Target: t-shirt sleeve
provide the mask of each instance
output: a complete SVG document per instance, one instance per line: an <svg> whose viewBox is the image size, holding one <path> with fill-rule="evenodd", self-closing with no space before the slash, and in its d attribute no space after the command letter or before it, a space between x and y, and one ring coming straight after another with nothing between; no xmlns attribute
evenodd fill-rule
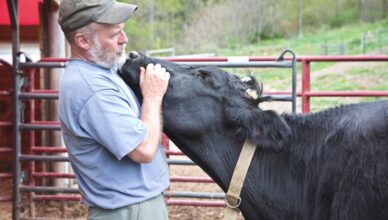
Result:
<svg viewBox="0 0 388 220"><path fill-rule="evenodd" d="M79 121L81 128L100 144L106 148L120 160L139 145L142 141L147 133L147 129L126 100L118 95L116 91L108 89L100 91L91 96L84 105L79 115Z"/></svg>

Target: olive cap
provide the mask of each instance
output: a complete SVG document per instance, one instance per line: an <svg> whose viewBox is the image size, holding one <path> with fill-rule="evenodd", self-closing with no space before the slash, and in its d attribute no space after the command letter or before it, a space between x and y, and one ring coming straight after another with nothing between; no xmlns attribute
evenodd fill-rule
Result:
<svg viewBox="0 0 388 220"><path fill-rule="evenodd" d="M132 14L137 10L137 6L132 4L122 3L118 2L114 0L61 0L59 7L59 15L58 22L62 29L64 33L72 32L90 23L95 22L109 24L117 24L122 23L129 19Z"/></svg>

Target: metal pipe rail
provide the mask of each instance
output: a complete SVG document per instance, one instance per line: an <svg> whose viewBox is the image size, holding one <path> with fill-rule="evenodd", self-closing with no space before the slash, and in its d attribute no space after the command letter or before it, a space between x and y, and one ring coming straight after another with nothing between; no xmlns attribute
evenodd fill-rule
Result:
<svg viewBox="0 0 388 220"><path fill-rule="evenodd" d="M374 97L378 96L383 97L388 97L388 87L386 91L334 91L311 91L311 68L310 64L313 62L388 62L388 56L384 55L364 55L362 56L302 56L297 58L297 62L301 62L302 66L302 89L300 94L301 98L302 108L302 112L305 113L310 112L310 101L311 97Z"/></svg>
<svg viewBox="0 0 388 220"><path fill-rule="evenodd" d="M58 92L54 93L50 93L46 92L34 91L36 92L21 92L19 98L22 99L58 99Z"/></svg>
<svg viewBox="0 0 388 220"><path fill-rule="evenodd" d="M32 146L31 149L33 152L40 153L66 153L67 151L68 150L64 147L52 146ZM167 156L172 155L186 155L180 151L172 150L166 150L165 148L165 153Z"/></svg>
<svg viewBox="0 0 388 220"><path fill-rule="evenodd" d="M11 147L0 147L0 153L12 153L13 151Z"/></svg>
<svg viewBox="0 0 388 220"><path fill-rule="evenodd" d="M36 63L29 62L25 63L20 63L20 66L18 66L22 69L40 68L63 68L65 67L67 62L48 62L43 60L42 62L42 60Z"/></svg>
<svg viewBox="0 0 388 220"><path fill-rule="evenodd" d="M218 207L222 208L226 206L224 201L205 201L183 200L171 199L167 199L166 202L167 205L180 206L186 206L205 207Z"/></svg>
<svg viewBox="0 0 388 220"><path fill-rule="evenodd" d="M215 200L208 201L204 200L194 200L186 199L182 200L176 199L171 199L172 197L165 199L167 205L182 206L193 206L214 207L225 207L225 201ZM46 200L55 201L53 200L61 201L65 200L66 201L80 201L81 197L80 195L58 194L56 195L35 195L32 199L36 201L39 200L41 201Z"/></svg>
<svg viewBox="0 0 388 220"><path fill-rule="evenodd" d="M41 122L27 123L20 123L19 128L21 130L51 130L49 131L55 130L59 131L61 129L59 123L60 122L45 122L39 121Z"/></svg>
<svg viewBox="0 0 388 220"><path fill-rule="evenodd" d="M182 206L193 206L214 207L225 207L225 202L223 201L211 200L213 201L197 200L192 200L184 199L186 200L172 199L169 198L165 200L167 205ZM55 201L53 200L62 201L64 200L69 201L80 201L80 195L64 195L58 194L60 195L36 195L31 199L36 200L42 200L40 201L46 200L50 200Z"/></svg>
<svg viewBox="0 0 388 220"><path fill-rule="evenodd" d="M69 162L69 158L67 156L63 156L43 155L32 155L20 154L19 159L21 161L38 161L57 162ZM170 165L195 165L195 163L194 162L190 160L172 159L167 159L167 163Z"/></svg>
<svg viewBox="0 0 388 220"><path fill-rule="evenodd" d="M254 67L259 68L257 67L264 68L291 68L293 64L292 63L291 61L282 61L276 62L278 61L261 61L251 62L247 61L249 62L200 62L196 63L190 62L177 62L177 63L185 65L196 66L216 66L222 68L243 68Z"/></svg>
<svg viewBox="0 0 388 220"><path fill-rule="evenodd" d="M36 90L32 92L21 92L19 97L21 98L19 99L50 99L48 100L58 99L58 91L48 91ZM272 96L272 100L277 101L281 101L292 102L293 100L289 93L283 92L282 94L278 94L275 92L270 92L266 93L266 92L262 94L265 95L270 95Z"/></svg>
<svg viewBox="0 0 388 220"><path fill-rule="evenodd" d="M173 182L186 182L205 183L214 183L214 182L211 178L207 177L195 177L189 176L191 177L177 176L170 176L170 181ZM63 173L43 172L35 172L31 174L31 176L37 178L65 178L74 179L75 177L75 175L70 173ZM12 177L12 175L8 175L10 176L4 176L7 177ZM0 177L1 178L2 178L1 174Z"/></svg>
<svg viewBox="0 0 388 220"><path fill-rule="evenodd" d="M78 194L80 189L76 188L52 187L46 186L20 186L20 191L22 192L51 193L59 193L74 194ZM178 197L183 198L181 197L192 198L197 198L216 199L224 199L224 193L206 193L198 192L184 191L176 192L170 191L166 191L162 193L167 197Z"/></svg>
<svg viewBox="0 0 388 220"><path fill-rule="evenodd" d="M0 179L7 179L12 177L14 175L10 173L0 173Z"/></svg>

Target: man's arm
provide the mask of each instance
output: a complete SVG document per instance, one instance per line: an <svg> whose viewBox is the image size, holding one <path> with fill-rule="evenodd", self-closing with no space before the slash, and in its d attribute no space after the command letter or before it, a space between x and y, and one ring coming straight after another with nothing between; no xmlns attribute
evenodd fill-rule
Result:
<svg viewBox="0 0 388 220"><path fill-rule="evenodd" d="M140 78L140 85L143 97L142 109L141 114L141 119L147 129L147 134L142 142L132 151L128 155L131 160L141 163L150 163L154 157L161 139L162 129L162 116L161 109L163 97L167 89L168 82L170 75L167 71L158 64L154 65L150 63L145 69L141 67Z"/></svg>

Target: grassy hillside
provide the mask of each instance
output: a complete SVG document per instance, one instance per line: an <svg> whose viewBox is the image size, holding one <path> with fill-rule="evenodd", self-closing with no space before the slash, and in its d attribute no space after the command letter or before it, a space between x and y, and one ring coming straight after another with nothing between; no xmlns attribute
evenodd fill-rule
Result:
<svg viewBox="0 0 388 220"><path fill-rule="evenodd" d="M277 55L283 50L287 48L291 49L299 55L316 55L323 54L323 47L325 44L330 46L339 45L344 45L344 50L345 54L363 54L363 46L365 46L366 52L374 51L380 47L388 46L388 18L374 23L360 23L349 25L336 29L329 29L323 28L310 33L307 33L302 36L285 39L276 39L260 41L256 44L244 45L240 45L236 44L231 48L220 49L216 52L220 55L254 55L258 56L265 55ZM337 50L328 51L334 54L339 53L339 47ZM362 43L365 39L365 44Z"/></svg>
<svg viewBox="0 0 388 220"><path fill-rule="evenodd" d="M273 56L277 56L286 48L292 49L297 55L325 55L322 47L325 43L329 44L343 44L345 48L345 55L358 55L363 54L363 52L376 54L388 54L388 20L384 20L376 23L351 25L333 30L320 30L297 38L283 39L278 39L267 41L263 41L256 45L243 46L230 49L219 50L218 55L223 56L237 56L241 55L260 56L266 55ZM388 63L379 63L375 62L363 63L311 63L311 91L343 91L366 90L381 90L388 91ZM228 70L236 74L243 75L248 73L254 74L256 78L264 84L264 91L290 91L291 79L291 71L288 69L251 69L238 69ZM344 103L356 102L373 100L377 98L317 98L313 97L311 103L311 110L316 111ZM362 45L364 33L371 37L368 41L366 45ZM298 64L298 83L300 82L301 76L301 68ZM328 54L338 54L335 50ZM300 90L300 84L297 89Z"/></svg>

